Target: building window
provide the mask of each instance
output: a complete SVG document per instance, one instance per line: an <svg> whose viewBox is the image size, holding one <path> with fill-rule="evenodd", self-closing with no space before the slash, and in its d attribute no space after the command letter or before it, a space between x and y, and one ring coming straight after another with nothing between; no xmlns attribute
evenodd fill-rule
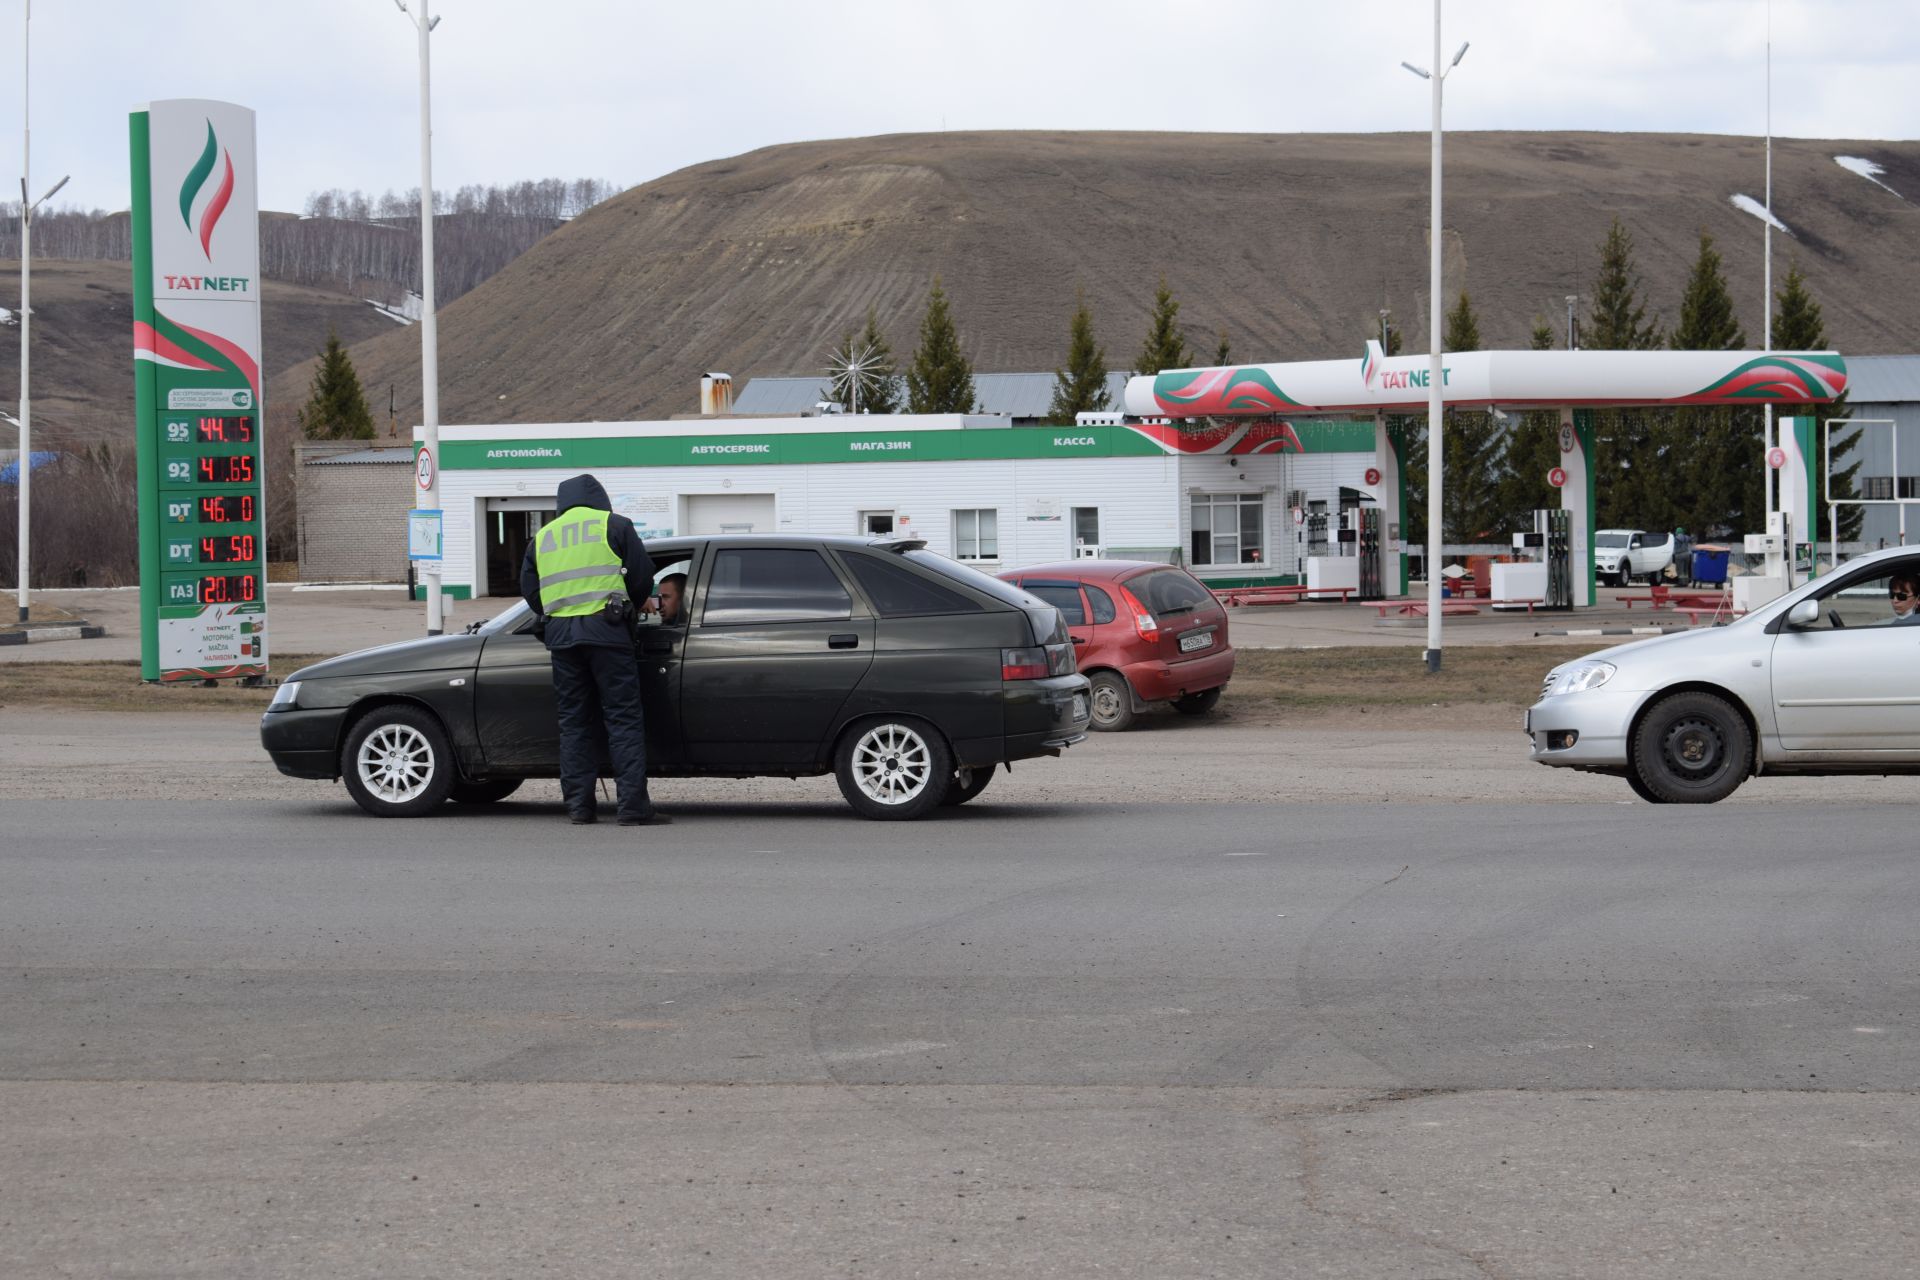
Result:
<svg viewBox="0 0 1920 1280"><path fill-rule="evenodd" d="M1201 494L1192 496L1190 558L1193 565L1219 566L1267 563L1264 545L1264 496L1259 494Z"/></svg>
<svg viewBox="0 0 1920 1280"><path fill-rule="evenodd" d="M1893 476L1867 476L1860 479L1862 499L1884 501L1893 499Z"/></svg>
<svg viewBox="0 0 1920 1280"><path fill-rule="evenodd" d="M997 539L997 508L954 510L953 517L955 559L963 561L993 561L999 558Z"/></svg>

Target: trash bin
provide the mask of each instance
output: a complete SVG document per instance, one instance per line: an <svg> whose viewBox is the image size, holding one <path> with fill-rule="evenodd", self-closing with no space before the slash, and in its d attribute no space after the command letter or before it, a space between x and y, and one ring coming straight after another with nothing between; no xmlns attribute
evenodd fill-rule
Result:
<svg viewBox="0 0 1920 1280"><path fill-rule="evenodd" d="M1727 581L1730 548L1722 546L1696 546L1693 552L1691 578L1694 585L1724 585Z"/></svg>

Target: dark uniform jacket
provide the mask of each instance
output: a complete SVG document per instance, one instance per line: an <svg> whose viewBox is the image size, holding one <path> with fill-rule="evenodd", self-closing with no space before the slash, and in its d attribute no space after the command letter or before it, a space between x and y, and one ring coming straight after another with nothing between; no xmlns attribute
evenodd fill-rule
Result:
<svg viewBox="0 0 1920 1280"><path fill-rule="evenodd" d="M626 625L609 621L600 613L571 617L552 617L544 619L544 638L549 649L590 646L630 649L634 641ZM607 544L620 559L628 587L627 593L637 609L651 594L654 566L631 519L610 513L607 526ZM556 501L556 514L580 507L611 512L611 502L603 486L593 475L580 475L560 484ZM520 576L523 597L537 616L541 611L536 538L527 545Z"/></svg>

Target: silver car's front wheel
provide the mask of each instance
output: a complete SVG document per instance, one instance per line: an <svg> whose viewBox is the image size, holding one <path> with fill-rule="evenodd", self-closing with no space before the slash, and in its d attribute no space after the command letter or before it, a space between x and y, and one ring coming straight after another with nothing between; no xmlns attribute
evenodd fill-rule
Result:
<svg viewBox="0 0 1920 1280"><path fill-rule="evenodd" d="M936 731L914 720L876 717L853 727L843 738L836 756L836 776L845 799L866 818L907 819L918 817L945 800L954 773L950 752Z"/></svg>
<svg viewBox="0 0 1920 1280"><path fill-rule="evenodd" d="M398 704L374 708L354 723L341 752L341 775L351 796L365 812L384 817L413 817L432 810L446 800L456 779L449 742L437 719L422 707Z"/></svg>

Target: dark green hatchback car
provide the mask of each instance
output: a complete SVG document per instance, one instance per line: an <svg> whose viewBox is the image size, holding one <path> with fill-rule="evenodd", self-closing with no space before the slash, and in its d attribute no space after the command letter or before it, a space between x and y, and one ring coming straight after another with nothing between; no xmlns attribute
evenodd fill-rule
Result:
<svg viewBox="0 0 1920 1280"><path fill-rule="evenodd" d="M687 575L680 618L646 617L636 639L652 776L836 776L847 802L867 818L912 819L980 795L1001 763L1054 754L1085 738L1090 711L1088 680L1076 672L1071 640L1057 609L1023 590L924 549L917 540L744 535L667 539L647 544L659 578ZM380 646L308 666L286 680L262 721L262 742L282 774L342 781L361 808L378 816L418 816L448 801L473 805L503 800L526 779L559 776L558 730L549 658L527 606L519 603L466 633Z"/></svg>

